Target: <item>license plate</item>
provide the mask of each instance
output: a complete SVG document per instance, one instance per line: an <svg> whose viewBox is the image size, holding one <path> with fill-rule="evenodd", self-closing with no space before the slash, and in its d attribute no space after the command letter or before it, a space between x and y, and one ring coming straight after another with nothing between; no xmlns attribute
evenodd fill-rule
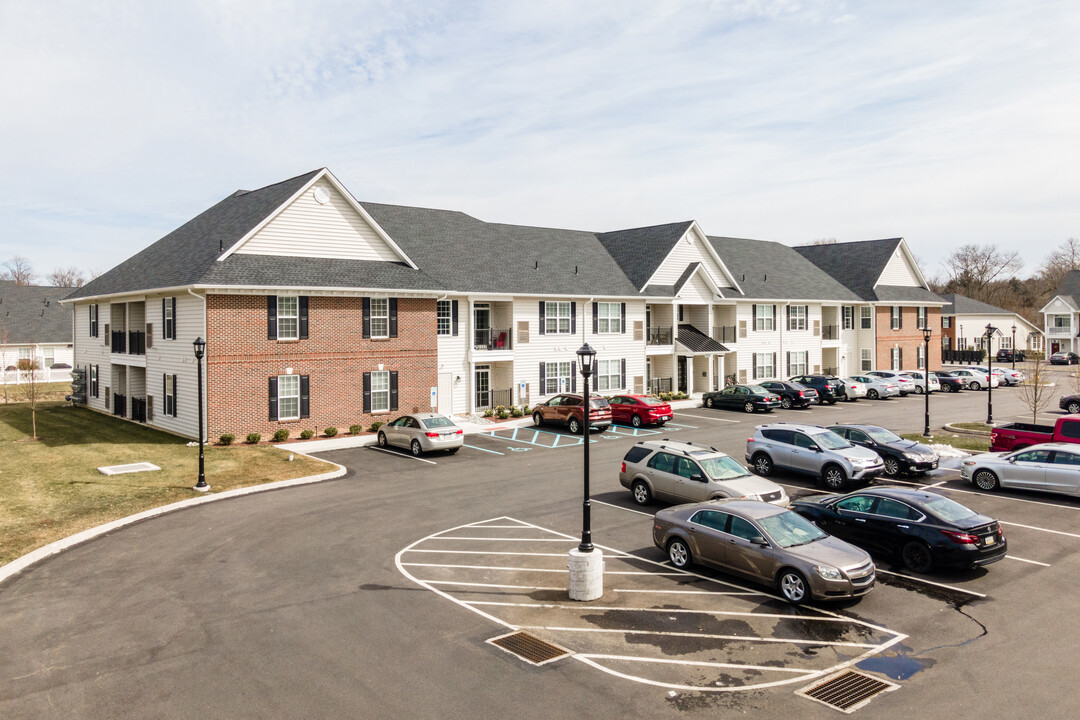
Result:
<svg viewBox="0 0 1080 720"><path fill-rule="evenodd" d="M935 461L931 463L931 469L936 469L938 466L938 461Z"/></svg>
<svg viewBox="0 0 1080 720"><path fill-rule="evenodd" d="M668 415L664 415L666 416L660 416L659 419L661 421L668 421L672 419L672 416Z"/></svg>
<svg viewBox="0 0 1080 720"><path fill-rule="evenodd" d="M992 536L990 536L985 539L985 543L983 543L987 546L992 545L996 542L996 538Z"/></svg>

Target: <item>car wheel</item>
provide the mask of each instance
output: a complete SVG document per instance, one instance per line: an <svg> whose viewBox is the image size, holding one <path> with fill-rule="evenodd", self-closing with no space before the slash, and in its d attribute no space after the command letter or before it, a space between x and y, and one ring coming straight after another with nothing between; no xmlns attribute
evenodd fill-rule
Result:
<svg viewBox="0 0 1080 720"><path fill-rule="evenodd" d="M792 409L792 400L788 397L783 397L781 400L781 407L784 409Z"/></svg>
<svg viewBox="0 0 1080 720"><path fill-rule="evenodd" d="M380 448L387 448L388 442L385 433L379 432L377 439L377 443Z"/></svg>
<svg viewBox="0 0 1080 720"><path fill-rule="evenodd" d="M582 428L581 422L575 417L571 417L568 423L568 427L569 431L573 434L577 434L581 432Z"/></svg>
<svg viewBox="0 0 1080 720"><path fill-rule="evenodd" d="M895 457L886 457L884 460L884 470L887 475L897 477L900 473L900 463Z"/></svg>
<svg viewBox="0 0 1080 720"><path fill-rule="evenodd" d="M763 453L759 453L752 458L755 471L759 476L766 477L772 474L774 467L773 463L770 457Z"/></svg>
<svg viewBox="0 0 1080 720"><path fill-rule="evenodd" d="M867 393L867 399L879 399L879 394L876 389L869 389Z"/></svg>
<svg viewBox="0 0 1080 720"><path fill-rule="evenodd" d="M1067 407L1068 412L1072 414L1080 413L1080 402L1074 402L1069 403Z"/></svg>
<svg viewBox="0 0 1080 720"><path fill-rule="evenodd" d="M668 556L673 566L680 569L688 567L691 563L691 554L689 548L683 540L677 538L671 541L668 545Z"/></svg>
<svg viewBox="0 0 1080 720"><path fill-rule="evenodd" d="M640 428L642 426L642 422L641 417L635 414L631 419L631 425L636 428Z"/></svg>
<svg viewBox="0 0 1080 720"><path fill-rule="evenodd" d="M411 444L410 448L412 455L418 457L422 455L423 451L422 447L419 440L414 439Z"/></svg>
<svg viewBox="0 0 1080 720"><path fill-rule="evenodd" d="M836 405L838 401L836 400L838 399L832 398L834 399L830 399L828 402L829 405Z"/></svg>
<svg viewBox="0 0 1080 720"><path fill-rule="evenodd" d="M913 541L906 544L902 550L902 558L904 566L911 572L920 573L927 573L933 566L933 557L928 546L919 541Z"/></svg>
<svg viewBox="0 0 1080 720"><path fill-rule="evenodd" d="M704 402L704 406L707 408L713 408L714 406L714 401L712 397L706 397Z"/></svg>
<svg viewBox="0 0 1080 720"><path fill-rule="evenodd" d="M603 433L607 431L608 430L610 426L606 425L602 425L595 428L595 432L599 433Z"/></svg>
<svg viewBox="0 0 1080 720"><path fill-rule="evenodd" d="M996 475L991 470L978 470L974 475L972 479L973 484L982 490L993 491L999 487L999 481Z"/></svg>
<svg viewBox="0 0 1080 720"><path fill-rule="evenodd" d="M448 450L448 454L452 455L457 453L458 452L460 448L453 448Z"/></svg>
<svg viewBox="0 0 1080 720"><path fill-rule="evenodd" d="M915 391L916 394L921 395L925 392L923 387L921 386L916 386Z"/></svg>
<svg viewBox="0 0 1080 720"><path fill-rule="evenodd" d="M846 475L843 469L839 465L831 464L825 467L822 472L822 482L827 489L834 491L842 491L845 487L847 483Z"/></svg>
<svg viewBox="0 0 1080 720"><path fill-rule="evenodd" d="M980 383L977 381L972 381L969 386L969 389L977 391L981 388Z"/></svg>
<svg viewBox="0 0 1080 720"><path fill-rule="evenodd" d="M744 411L748 413L753 413L755 410L753 402L746 402L744 405Z"/></svg>
<svg viewBox="0 0 1080 720"><path fill-rule="evenodd" d="M651 504L652 500L651 492L648 486L645 482L638 480L633 483L631 490L633 499L636 504L644 506Z"/></svg>
<svg viewBox="0 0 1080 720"><path fill-rule="evenodd" d="M535 412L533 415L533 421L535 426L539 427L543 425L543 418L540 412Z"/></svg>
<svg viewBox="0 0 1080 720"><path fill-rule="evenodd" d="M809 593L809 588L805 579L802 574L795 570L791 569L786 569L780 572L777 583L780 593L788 602L798 605L805 601Z"/></svg>

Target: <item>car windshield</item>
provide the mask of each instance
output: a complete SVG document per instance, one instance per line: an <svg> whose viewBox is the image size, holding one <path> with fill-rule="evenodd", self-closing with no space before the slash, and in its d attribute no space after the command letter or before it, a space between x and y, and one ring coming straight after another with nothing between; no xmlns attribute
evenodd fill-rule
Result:
<svg viewBox="0 0 1080 720"><path fill-rule="evenodd" d="M599 408L601 409L610 407L610 402L605 398L594 398L590 400L590 407L595 408Z"/></svg>
<svg viewBox="0 0 1080 720"><path fill-rule="evenodd" d="M749 475L747 469L729 456L722 456L699 460L700 464L709 477L715 480L728 480L741 477L745 477Z"/></svg>
<svg viewBox="0 0 1080 720"><path fill-rule="evenodd" d="M853 447L850 443L842 437L831 431L828 431L812 435L811 438L820 446L826 449L833 450Z"/></svg>
<svg viewBox="0 0 1080 720"><path fill-rule="evenodd" d="M748 388L751 392L758 394L770 394L769 390L760 385L749 385Z"/></svg>
<svg viewBox="0 0 1080 720"><path fill-rule="evenodd" d="M874 440L878 442L887 443L901 441L902 438L889 430L882 428L876 428L872 429L866 429L866 433Z"/></svg>
<svg viewBox="0 0 1080 720"><path fill-rule="evenodd" d="M642 398L638 398L639 402L649 405L659 405L666 404L666 402L658 398L652 397L644 397Z"/></svg>
<svg viewBox="0 0 1080 720"><path fill-rule="evenodd" d="M827 537L827 534L804 518L791 511L786 511L757 520L775 543L781 547L787 548L806 544Z"/></svg>
<svg viewBox="0 0 1080 720"><path fill-rule="evenodd" d="M434 417L422 419L423 425L428 428L450 427L455 425L450 419L440 416L438 417Z"/></svg>
<svg viewBox="0 0 1080 720"><path fill-rule="evenodd" d="M924 502L923 506L930 511L944 520L951 522L956 522L977 515L974 511L950 499L943 497L935 497L934 499Z"/></svg>

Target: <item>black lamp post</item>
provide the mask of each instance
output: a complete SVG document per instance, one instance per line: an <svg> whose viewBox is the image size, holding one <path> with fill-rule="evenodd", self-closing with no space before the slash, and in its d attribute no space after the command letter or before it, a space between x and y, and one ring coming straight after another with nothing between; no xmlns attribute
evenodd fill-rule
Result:
<svg viewBox="0 0 1080 720"><path fill-rule="evenodd" d="M209 487L205 480L204 463L203 405L202 374L202 360L204 356L206 343L200 336L193 341L194 353L197 363L197 379L198 425L199 449L199 465L198 480L194 489L201 492L209 491Z"/></svg>
<svg viewBox="0 0 1080 720"><path fill-rule="evenodd" d="M988 366L987 388L988 396L987 417L986 424L991 426L993 422L992 415L992 361L991 344L992 338L997 329L988 323L985 332L987 359Z"/></svg>
<svg viewBox="0 0 1080 720"><path fill-rule="evenodd" d="M924 340L924 365L923 369L925 378L924 395L924 431L923 436L927 438L931 438L930 427L929 402L930 393L929 378L930 380L929 359L929 345L932 333L932 330L928 323L922 329Z"/></svg>
<svg viewBox="0 0 1080 720"><path fill-rule="evenodd" d="M1012 332L1011 355L1011 366L1014 371L1017 351L1015 339L1016 335L1016 327L1014 323L1011 328Z"/></svg>
<svg viewBox="0 0 1080 720"><path fill-rule="evenodd" d="M594 549L591 539L590 463L589 458L590 403L589 396L589 379L592 374L594 358L597 352L586 342L577 352L580 364L580 371L583 378L583 413L584 477L583 520L581 542L578 549L581 553L591 553Z"/></svg>

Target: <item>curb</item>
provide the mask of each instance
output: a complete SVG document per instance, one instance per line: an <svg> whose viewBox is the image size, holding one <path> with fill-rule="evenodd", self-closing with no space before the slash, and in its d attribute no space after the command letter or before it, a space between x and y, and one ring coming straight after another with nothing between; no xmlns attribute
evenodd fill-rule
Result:
<svg viewBox="0 0 1080 720"><path fill-rule="evenodd" d="M991 437L991 431L976 430L960 428L956 427L951 424L945 424L943 427L944 429L958 434L979 437Z"/></svg>
<svg viewBox="0 0 1080 720"><path fill-rule="evenodd" d="M146 520L187 508L203 504L262 492L315 483L340 477L347 473L347 468L318 457L321 461L334 465L336 469L322 474L298 478L231 490L215 494L208 494L154 508L106 523L77 533L32 551L0 567L0 586L12 577L26 569L52 556L118 529ZM299 454L308 454L293 450Z"/></svg>

